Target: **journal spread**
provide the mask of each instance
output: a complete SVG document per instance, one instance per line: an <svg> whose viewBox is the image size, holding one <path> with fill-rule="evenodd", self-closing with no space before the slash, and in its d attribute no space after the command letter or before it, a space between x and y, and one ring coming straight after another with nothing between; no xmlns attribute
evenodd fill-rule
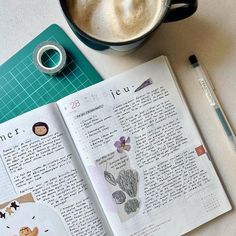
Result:
<svg viewBox="0 0 236 236"><path fill-rule="evenodd" d="M15 118L0 125L0 235L11 236L69 235L73 236L84 235L125 235L129 236L154 235L172 236L184 234L220 215L231 210L231 206L212 164L211 158L195 125L167 58L162 56L137 67L61 99L56 103L46 105Z"/></svg>

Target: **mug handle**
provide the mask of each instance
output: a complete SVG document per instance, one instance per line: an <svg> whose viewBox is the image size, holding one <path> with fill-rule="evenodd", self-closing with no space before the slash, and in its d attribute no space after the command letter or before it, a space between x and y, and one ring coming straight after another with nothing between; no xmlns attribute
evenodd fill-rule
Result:
<svg viewBox="0 0 236 236"><path fill-rule="evenodd" d="M197 0L172 0L171 3L170 8L164 20L165 23L181 20L186 18L190 16L197 10L198 2ZM182 4L179 6L177 5Z"/></svg>

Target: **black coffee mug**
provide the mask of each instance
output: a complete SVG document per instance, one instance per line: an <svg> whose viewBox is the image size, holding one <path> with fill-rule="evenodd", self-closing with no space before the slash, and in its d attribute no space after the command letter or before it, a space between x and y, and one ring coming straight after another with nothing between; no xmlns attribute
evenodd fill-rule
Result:
<svg viewBox="0 0 236 236"><path fill-rule="evenodd" d="M66 2L68 0L59 0L64 14L68 23L73 31L81 41L91 48L98 50L105 50L111 48L115 50L122 51L127 51L132 49L136 47L147 38L159 27L161 23L165 23L170 22L181 20L190 16L197 10L198 3L197 0L166 0L165 7L162 14L156 23L149 31L138 37L131 40L124 41L120 42L114 42L104 41L96 38L88 34L78 27L73 21L69 13Z"/></svg>

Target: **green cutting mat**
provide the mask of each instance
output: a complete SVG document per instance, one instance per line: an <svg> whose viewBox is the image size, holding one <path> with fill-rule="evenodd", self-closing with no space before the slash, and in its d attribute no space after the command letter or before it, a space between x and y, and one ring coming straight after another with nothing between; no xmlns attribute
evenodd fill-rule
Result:
<svg viewBox="0 0 236 236"><path fill-rule="evenodd" d="M54 24L50 26L11 58L7 62L0 66L0 123L33 109L49 103L54 102L67 95L101 81L103 79L96 71L71 40L59 26ZM47 40L54 41L60 43L65 49L67 53L67 65L61 73L52 77L42 73L36 68L33 62L33 51L38 44Z"/></svg>

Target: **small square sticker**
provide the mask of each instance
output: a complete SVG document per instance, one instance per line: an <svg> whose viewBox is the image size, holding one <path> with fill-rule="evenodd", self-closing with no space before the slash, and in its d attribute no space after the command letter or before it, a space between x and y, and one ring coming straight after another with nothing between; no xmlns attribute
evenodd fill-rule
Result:
<svg viewBox="0 0 236 236"><path fill-rule="evenodd" d="M195 150L198 156L200 156L206 153L206 152L203 145L196 147Z"/></svg>

